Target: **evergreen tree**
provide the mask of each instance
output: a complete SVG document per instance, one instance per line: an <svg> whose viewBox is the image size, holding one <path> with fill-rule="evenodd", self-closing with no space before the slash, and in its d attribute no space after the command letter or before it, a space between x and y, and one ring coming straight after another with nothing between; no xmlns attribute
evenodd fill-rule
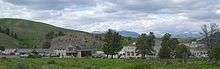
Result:
<svg viewBox="0 0 220 69"><path fill-rule="evenodd" d="M175 58L188 58L190 54L190 52L188 48L186 48L188 47L183 44L179 45L177 45L175 49Z"/></svg>
<svg viewBox="0 0 220 69"><path fill-rule="evenodd" d="M4 32L3 31L3 29L0 25L0 33Z"/></svg>
<svg viewBox="0 0 220 69"><path fill-rule="evenodd" d="M171 49L170 56L173 57L175 56L175 50L179 43L179 42L177 38L171 38L171 47L170 45Z"/></svg>
<svg viewBox="0 0 220 69"><path fill-rule="evenodd" d="M220 60L220 42L218 42L214 47L212 50L212 57L216 60Z"/></svg>
<svg viewBox="0 0 220 69"><path fill-rule="evenodd" d="M17 33L14 33L14 38L17 39L18 39Z"/></svg>
<svg viewBox="0 0 220 69"><path fill-rule="evenodd" d="M46 40L45 41L43 44L43 48L47 49L50 48L50 42L56 35L54 31L50 31L49 33L45 35Z"/></svg>
<svg viewBox="0 0 220 69"><path fill-rule="evenodd" d="M5 47L4 46L0 46L0 50L3 51L5 50Z"/></svg>
<svg viewBox="0 0 220 69"><path fill-rule="evenodd" d="M144 58L146 54L147 55L152 55L154 51L155 41L155 37L152 31L151 33L150 31L149 35L145 34L143 34L138 37L136 45L137 47L136 51L140 54L141 54L142 58Z"/></svg>
<svg viewBox="0 0 220 69"><path fill-rule="evenodd" d="M55 32L54 31L50 31L47 35L46 33L46 39L49 40L54 38L55 36Z"/></svg>
<svg viewBox="0 0 220 69"><path fill-rule="evenodd" d="M141 34L137 39L137 41L136 46L137 46L136 50L140 55L141 53L141 57L144 58L147 53L150 53L150 50L147 50L149 46L148 45L148 35L146 34Z"/></svg>
<svg viewBox="0 0 220 69"><path fill-rule="evenodd" d="M5 34L10 35L10 29L8 28L6 28L4 32Z"/></svg>
<svg viewBox="0 0 220 69"><path fill-rule="evenodd" d="M171 49L172 44L171 35L168 33L167 33L163 36L161 46L158 56L159 55L160 58L171 58L172 47Z"/></svg>
<svg viewBox="0 0 220 69"><path fill-rule="evenodd" d="M51 44L50 46L50 40L49 42L48 40L43 43L43 48L46 49L50 48Z"/></svg>
<svg viewBox="0 0 220 69"><path fill-rule="evenodd" d="M148 47L151 52L154 52L155 40L156 38L153 32L150 32L148 38L149 36L148 40L149 44L149 47ZM154 54L152 53L147 53L150 54Z"/></svg>
<svg viewBox="0 0 220 69"><path fill-rule="evenodd" d="M65 34L61 31L59 31L58 34L58 36L64 36Z"/></svg>
<svg viewBox="0 0 220 69"><path fill-rule="evenodd" d="M107 57L108 55L112 55L112 59L113 57L113 55L117 54L120 50L121 52L122 47L123 48L121 40L121 35L118 35L120 34L112 30L107 30L109 31L105 34L104 38L105 36L104 41L105 42L103 47L102 50L103 50L106 55L107 53Z"/></svg>

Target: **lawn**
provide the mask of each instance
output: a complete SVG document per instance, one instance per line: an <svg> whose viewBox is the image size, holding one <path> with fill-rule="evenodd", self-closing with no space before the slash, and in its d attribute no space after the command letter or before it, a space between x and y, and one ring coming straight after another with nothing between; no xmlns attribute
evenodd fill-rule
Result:
<svg viewBox="0 0 220 69"><path fill-rule="evenodd" d="M149 60L137 59L48 59L42 59L38 58L40 59L0 59L0 69L220 69L220 65L216 64L207 64L209 63L205 60L186 60L185 62L182 60L175 60L173 59L169 60L165 60L153 59Z"/></svg>

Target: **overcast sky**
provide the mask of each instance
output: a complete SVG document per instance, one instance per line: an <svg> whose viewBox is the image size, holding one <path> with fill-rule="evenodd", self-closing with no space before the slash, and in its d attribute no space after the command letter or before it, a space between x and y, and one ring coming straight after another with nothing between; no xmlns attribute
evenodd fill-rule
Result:
<svg viewBox="0 0 220 69"><path fill-rule="evenodd" d="M95 31L104 31L108 29L134 31L139 33L143 33L151 31L158 33L165 32L175 33L184 32L191 32L200 31L200 26L204 24L213 23L220 24L220 0L0 0L0 18L19 18L38 21L44 22L53 25L61 27L66 28L84 31L90 32Z"/></svg>

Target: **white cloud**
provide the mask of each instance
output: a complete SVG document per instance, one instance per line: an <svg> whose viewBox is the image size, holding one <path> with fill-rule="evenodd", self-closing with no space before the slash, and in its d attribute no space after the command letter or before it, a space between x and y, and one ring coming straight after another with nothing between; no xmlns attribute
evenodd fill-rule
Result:
<svg viewBox="0 0 220 69"><path fill-rule="evenodd" d="M68 0L62 1L62 6L53 6L59 8L59 9L51 7L44 3L42 5L41 2L42 0L36 1L34 5L29 4L30 1L24 0L25 4L20 3L16 5L16 2L7 2L0 0L0 18L19 18L32 20L44 22L53 25L61 27L68 28L85 31L89 32L96 31L103 31L108 29L123 30L135 31L140 33L152 31L157 32L166 32L175 33L193 31L199 31L202 24L206 24L212 22L211 20L216 21L214 22L219 23L219 15L220 11L216 9L215 3L220 4L217 2L213 3L209 1L191 0L129 0L125 1L121 0ZM59 4L60 0L54 0L55 4Z"/></svg>
<svg viewBox="0 0 220 69"><path fill-rule="evenodd" d="M216 10L216 13L219 14L220 14L220 10Z"/></svg>

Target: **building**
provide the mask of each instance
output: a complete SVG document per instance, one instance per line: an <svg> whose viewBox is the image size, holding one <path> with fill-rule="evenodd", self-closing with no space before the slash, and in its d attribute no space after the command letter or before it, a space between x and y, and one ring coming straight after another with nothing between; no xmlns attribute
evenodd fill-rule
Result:
<svg viewBox="0 0 220 69"><path fill-rule="evenodd" d="M17 56L18 56L22 58L27 58L33 51L33 49L18 49L16 50Z"/></svg>
<svg viewBox="0 0 220 69"><path fill-rule="evenodd" d="M122 59L123 58L140 58L142 56L136 52L136 47L134 45L131 45L123 47L122 51L119 52L119 53Z"/></svg>
<svg viewBox="0 0 220 69"><path fill-rule="evenodd" d="M73 36L67 35L69 36L64 36L56 38L51 41L51 45L50 50L51 56L63 58L71 58L76 57L80 58L85 57L93 57L91 56L95 53L95 49L90 47L90 46L87 45L87 41L81 38L75 37L77 36Z"/></svg>
<svg viewBox="0 0 220 69"><path fill-rule="evenodd" d="M190 43L184 43L184 45L186 45L189 49L191 53L191 56L189 57L194 58L207 58L208 56L208 49L207 51L208 48L204 45L206 44L199 43L195 41L194 41Z"/></svg>
<svg viewBox="0 0 220 69"><path fill-rule="evenodd" d="M39 55L43 57L50 57L50 50L48 49L35 49L33 50L39 54L37 55Z"/></svg>
<svg viewBox="0 0 220 69"><path fill-rule="evenodd" d="M130 46L124 46L123 48L119 53L119 54L121 57L122 58L140 58L141 56L141 55L137 53L135 43L132 44L128 45ZM161 47L161 42L163 42L159 39L156 39L154 49L154 51L152 55L145 55L145 57L150 58L157 58L158 56L159 51Z"/></svg>

